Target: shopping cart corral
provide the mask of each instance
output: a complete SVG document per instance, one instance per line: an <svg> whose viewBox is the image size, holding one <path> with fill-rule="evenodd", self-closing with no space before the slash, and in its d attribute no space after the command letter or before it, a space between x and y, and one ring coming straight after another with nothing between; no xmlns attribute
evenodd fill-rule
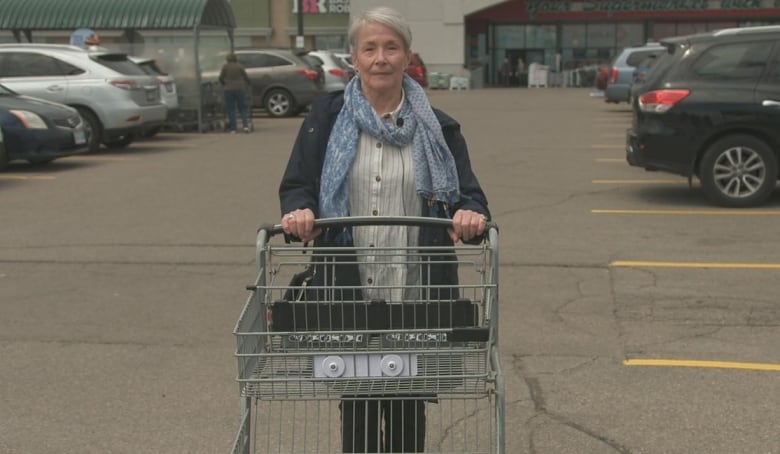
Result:
<svg viewBox="0 0 780 454"><path fill-rule="evenodd" d="M285 243L280 225L261 227L257 237L257 275L235 329L240 397L240 426L233 448L234 453L289 453L400 452L504 454L504 388L498 353L498 228L490 223L481 243L397 248L326 246L309 247ZM414 217L353 217L317 220L316 226L329 232L346 231L371 225L402 225L414 229L451 227L450 220ZM369 279L342 279L379 269L404 270L403 285L374 286ZM447 285L437 280L436 268L457 274Z"/></svg>

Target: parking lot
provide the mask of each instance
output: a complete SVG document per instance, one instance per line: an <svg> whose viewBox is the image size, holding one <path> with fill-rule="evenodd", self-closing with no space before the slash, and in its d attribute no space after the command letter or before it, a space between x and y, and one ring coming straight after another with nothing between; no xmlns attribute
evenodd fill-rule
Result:
<svg viewBox="0 0 780 454"><path fill-rule="evenodd" d="M777 423L780 418L780 315L777 278L780 271L780 190L762 208L735 210L712 207L693 180L631 168L625 162L625 131L631 121L628 105L608 105L585 89L511 89L429 92L432 103L460 121L473 161L500 230L501 353L507 386L507 453L780 453ZM0 178L0 453L228 453L238 425L239 404L232 330L254 278L254 235L261 222L279 222L277 184L302 118L272 119L259 114L252 134L164 133L121 150L63 158L44 166L12 165Z"/></svg>

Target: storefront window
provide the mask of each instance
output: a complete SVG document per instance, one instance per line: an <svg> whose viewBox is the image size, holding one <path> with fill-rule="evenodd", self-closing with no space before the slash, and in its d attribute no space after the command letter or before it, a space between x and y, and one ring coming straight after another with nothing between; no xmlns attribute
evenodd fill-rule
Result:
<svg viewBox="0 0 780 454"><path fill-rule="evenodd" d="M706 32L706 23L700 22L695 23L677 23L677 35L682 36Z"/></svg>
<svg viewBox="0 0 780 454"><path fill-rule="evenodd" d="M622 48L643 45L646 41L643 24L639 23L626 23L617 25L616 42L616 48Z"/></svg>
<svg viewBox="0 0 780 454"><path fill-rule="evenodd" d="M658 22L653 25L653 38L655 41L659 41L662 39L675 36L677 35L676 30L676 23L672 23Z"/></svg>
<svg viewBox="0 0 780 454"><path fill-rule="evenodd" d="M738 24L735 20L731 22L711 22L707 24L707 30L710 31L723 29L730 28L735 28L739 25Z"/></svg>
<svg viewBox="0 0 780 454"><path fill-rule="evenodd" d="M544 48L556 48L556 29L554 25L528 25L524 27L526 32L525 35L526 39L525 46L527 48L535 48L539 49Z"/></svg>
<svg viewBox="0 0 780 454"><path fill-rule="evenodd" d="M616 40L616 28L614 24L587 24L587 47L591 48L606 47L614 47Z"/></svg>
<svg viewBox="0 0 780 454"><path fill-rule="evenodd" d="M510 48L521 48L525 47L524 27L519 25L503 26L496 26L495 31L496 47L505 49Z"/></svg>
<svg viewBox="0 0 780 454"><path fill-rule="evenodd" d="M580 48L585 47L586 25L584 24L564 24L561 28L561 35L562 41L561 46L565 48Z"/></svg>
<svg viewBox="0 0 780 454"><path fill-rule="evenodd" d="M348 49L349 46L347 44L345 35L314 35L314 45L316 49L323 50L341 50Z"/></svg>

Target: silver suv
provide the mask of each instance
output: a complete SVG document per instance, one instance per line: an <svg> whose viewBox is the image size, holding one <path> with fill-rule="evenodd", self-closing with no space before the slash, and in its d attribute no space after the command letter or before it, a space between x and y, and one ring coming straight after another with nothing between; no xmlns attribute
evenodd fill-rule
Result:
<svg viewBox="0 0 780 454"><path fill-rule="evenodd" d="M68 45L27 43L15 44L0 44L0 83L19 93L69 105L77 109L85 122L90 151L96 151L102 143L108 147L124 147L132 142L136 133L164 123L168 110L161 100L159 84L155 78L147 74L124 54L111 52L101 48L90 50Z"/></svg>
<svg viewBox="0 0 780 454"><path fill-rule="evenodd" d="M251 107L264 109L270 117L284 117L295 116L302 112L318 97L326 93L324 72L321 66L314 66L289 50L283 49L238 49L234 51L240 64L244 66L251 82ZM219 68L225 60L225 54L220 52L212 63L212 71L205 70L203 78L207 80L216 80L219 73Z"/></svg>
<svg viewBox="0 0 780 454"><path fill-rule="evenodd" d="M604 93L606 102L611 103L630 102L630 93L633 82L635 71L650 57L659 55L667 49L659 43L649 43L643 46L625 48L614 60L611 66L610 70L608 83Z"/></svg>

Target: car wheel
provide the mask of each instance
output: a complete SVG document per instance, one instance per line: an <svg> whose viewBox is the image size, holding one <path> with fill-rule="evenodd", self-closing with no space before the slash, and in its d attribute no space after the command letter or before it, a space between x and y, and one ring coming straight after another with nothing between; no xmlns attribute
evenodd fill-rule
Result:
<svg viewBox="0 0 780 454"><path fill-rule="evenodd" d="M102 126L96 115L91 111L82 107L76 107L85 124L85 133L87 140L88 152L93 153L98 151L101 143L102 130Z"/></svg>
<svg viewBox="0 0 780 454"><path fill-rule="evenodd" d="M274 117L279 117L292 116L296 110L294 99L288 91L281 89L272 89L266 96L264 100L264 107L269 116Z"/></svg>
<svg viewBox="0 0 780 454"><path fill-rule="evenodd" d="M770 147L756 137L745 135L734 135L719 140L709 147L701 160L699 176L705 194L717 204L730 207L745 207L757 205L765 201L771 194L775 187L778 173L777 159Z"/></svg>
<svg viewBox="0 0 780 454"><path fill-rule="evenodd" d="M129 144L133 142L134 138L134 134L130 133L125 135L119 136L110 140L104 141L103 143L106 147L114 149L124 148L128 146Z"/></svg>

